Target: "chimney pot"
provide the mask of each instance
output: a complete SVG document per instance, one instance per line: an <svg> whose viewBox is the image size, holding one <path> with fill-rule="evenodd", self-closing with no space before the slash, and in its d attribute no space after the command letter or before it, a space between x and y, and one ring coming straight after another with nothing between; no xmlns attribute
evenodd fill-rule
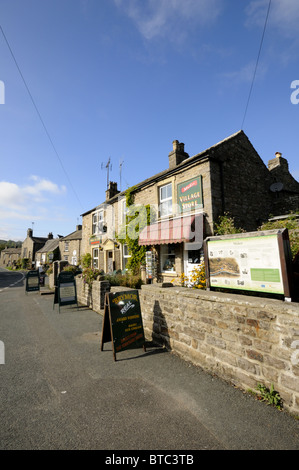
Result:
<svg viewBox="0 0 299 470"><path fill-rule="evenodd" d="M278 158L282 156L282 153L278 152L277 153L276 151L275 156Z"/></svg>

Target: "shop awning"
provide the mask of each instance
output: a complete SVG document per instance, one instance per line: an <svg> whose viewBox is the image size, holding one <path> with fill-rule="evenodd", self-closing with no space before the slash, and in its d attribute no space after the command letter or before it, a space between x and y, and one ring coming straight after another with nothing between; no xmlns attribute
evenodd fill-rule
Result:
<svg viewBox="0 0 299 470"><path fill-rule="evenodd" d="M186 242L191 243L193 242L202 244L203 240L203 214L198 214L196 215L184 216L176 218L160 221L145 227L140 234L139 239L139 245L152 245L176 243Z"/></svg>

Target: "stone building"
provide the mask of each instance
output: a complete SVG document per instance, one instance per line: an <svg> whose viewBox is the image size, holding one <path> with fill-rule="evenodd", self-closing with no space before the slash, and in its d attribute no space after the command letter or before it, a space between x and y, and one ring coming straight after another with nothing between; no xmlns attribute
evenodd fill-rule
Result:
<svg viewBox="0 0 299 470"><path fill-rule="evenodd" d="M60 260L67 261L71 265L78 265L80 259L81 253L82 231L82 225L77 225L75 231L64 237L60 238L59 242L59 246Z"/></svg>
<svg viewBox="0 0 299 470"><path fill-rule="evenodd" d="M299 183L290 175L286 164L280 154L270 161L268 169L242 130L206 150L191 157L186 153L183 142L173 141L173 148L168 157L168 168L131 188L135 210L149 204L154 221L139 234L139 245L147 246L148 264L147 277L162 281L171 281L183 272L188 273L200 262L204 237L214 235L214 225L220 216L227 212L234 217L236 225L248 231L254 231L271 215L280 215L299 208ZM110 183L105 202L83 214L82 253L91 252L94 266L106 272L125 269L127 259L130 255L125 244L119 243L118 239L126 214L125 192L120 193L117 189L116 183Z"/></svg>
<svg viewBox="0 0 299 470"><path fill-rule="evenodd" d="M27 231L27 236L23 243L22 242L21 258L26 258L30 260L33 265L35 264L35 255L38 250L42 248L48 239L53 239L53 234L49 232L48 238L44 237L39 237L33 236L33 230L29 228Z"/></svg>
<svg viewBox="0 0 299 470"><path fill-rule="evenodd" d="M21 248L17 248L11 247L10 248L6 247L0 252L0 266L5 267L14 267L20 259L21 257Z"/></svg>
<svg viewBox="0 0 299 470"><path fill-rule="evenodd" d="M55 238L49 238L43 246L43 247L38 250L35 255L35 267L37 268L42 265L46 264L50 264L54 261L55 261L59 259L59 238L53 239ZM51 236L50 233L49 236Z"/></svg>

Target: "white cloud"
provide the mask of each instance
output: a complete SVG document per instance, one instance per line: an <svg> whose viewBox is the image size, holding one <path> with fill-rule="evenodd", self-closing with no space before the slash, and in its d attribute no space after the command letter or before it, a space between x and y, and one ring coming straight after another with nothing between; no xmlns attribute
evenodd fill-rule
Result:
<svg viewBox="0 0 299 470"><path fill-rule="evenodd" d="M116 5L124 11L133 21L142 35L149 40L159 36L168 36L172 40L177 36L181 36L181 32L180 27L186 27L186 24L194 23L202 25L213 21L219 16L221 7L221 0L142 0L114 0Z"/></svg>
<svg viewBox="0 0 299 470"><path fill-rule="evenodd" d="M299 8L299 0L272 0L268 23L268 27L274 26L279 32L289 37L298 36ZM269 2L268 0L252 0L246 10L248 17L248 24L257 24L260 26L264 24Z"/></svg>
<svg viewBox="0 0 299 470"><path fill-rule="evenodd" d="M240 69L229 72L225 72L219 75L221 78L234 84L239 83L248 83L252 81L254 74L256 63L252 61L250 63L246 64L242 67ZM265 76L267 69L265 65L259 64L258 68L256 72L256 79L261 79Z"/></svg>
<svg viewBox="0 0 299 470"><path fill-rule="evenodd" d="M49 180L35 176L31 176L30 179L34 183L24 186L20 186L15 183L6 181L0 181L0 202L1 216L5 216L9 218L13 217L17 217L21 219L27 218L28 214L37 211L42 212L45 208L42 204L48 201L49 196L55 196L65 194L66 190L65 186L60 187L55 183L54 183Z"/></svg>

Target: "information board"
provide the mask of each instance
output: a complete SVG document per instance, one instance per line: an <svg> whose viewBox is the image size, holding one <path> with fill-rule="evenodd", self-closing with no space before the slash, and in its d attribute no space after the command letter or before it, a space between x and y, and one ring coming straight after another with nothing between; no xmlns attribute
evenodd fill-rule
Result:
<svg viewBox="0 0 299 470"><path fill-rule="evenodd" d="M41 290L40 289L40 281L39 272L36 270L32 270L28 272L26 276L26 292L37 291Z"/></svg>
<svg viewBox="0 0 299 470"><path fill-rule="evenodd" d="M289 282L287 268L289 254L285 250L287 247L285 230L255 232L227 236L213 237L207 238L205 242L205 250L206 264L209 281L209 287L214 287L262 292L290 296Z"/></svg>
<svg viewBox="0 0 299 470"><path fill-rule="evenodd" d="M132 290L128 291L111 293L106 293L105 301L102 333L101 350L103 350L104 343L112 341L113 355L115 361L116 359L116 353L132 348L143 347L144 351L146 350L143 326L139 298L138 290Z"/></svg>
<svg viewBox="0 0 299 470"><path fill-rule="evenodd" d="M59 303L59 312L60 310L60 306L75 304L78 306L77 299L76 282L73 273L66 271L62 271L59 275L57 279L57 286L55 286L54 303ZM53 307L54 309L54 304Z"/></svg>

